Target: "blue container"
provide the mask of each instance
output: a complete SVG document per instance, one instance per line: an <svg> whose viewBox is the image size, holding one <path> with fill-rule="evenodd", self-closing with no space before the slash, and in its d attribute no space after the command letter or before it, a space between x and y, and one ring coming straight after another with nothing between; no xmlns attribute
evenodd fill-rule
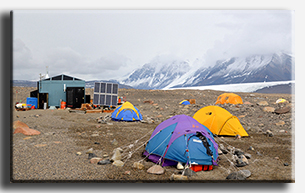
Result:
<svg viewBox="0 0 305 193"><path fill-rule="evenodd" d="M38 99L34 97L28 97L26 101L26 104L32 104L30 105L35 106L35 109L37 109L38 105Z"/></svg>

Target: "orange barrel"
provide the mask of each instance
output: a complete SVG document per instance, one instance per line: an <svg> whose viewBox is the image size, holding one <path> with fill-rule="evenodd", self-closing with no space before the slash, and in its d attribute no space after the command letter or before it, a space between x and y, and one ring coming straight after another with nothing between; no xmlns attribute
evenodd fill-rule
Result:
<svg viewBox="0 0 305 193"><path fill-rule="evenodd" d="M66 102L62 101L61 104L61 109L65 109L66 107Z"/></svg>

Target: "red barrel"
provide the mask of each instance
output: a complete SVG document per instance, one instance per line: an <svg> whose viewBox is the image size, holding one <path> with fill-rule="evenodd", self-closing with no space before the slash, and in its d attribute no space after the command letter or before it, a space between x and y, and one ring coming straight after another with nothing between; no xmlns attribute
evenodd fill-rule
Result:
<svg viewBox="0 0 305 193"><path fill-rule="evenodd" d="M66 107L66 102L62 101L61 104L61 109L65 109Z"/></svg>

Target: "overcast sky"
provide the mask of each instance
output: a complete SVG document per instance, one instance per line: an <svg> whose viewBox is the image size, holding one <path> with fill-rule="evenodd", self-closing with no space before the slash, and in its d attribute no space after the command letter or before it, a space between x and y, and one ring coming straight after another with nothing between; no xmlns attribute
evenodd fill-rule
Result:
<svg viewBox="0 0 305 193"><path fill-rule="evenodd" d="M39 73L45 74L48 65L50 77L60 74L66 74L86 80L118 79L149 62L155 57L161 55L169 55L192 62L198 58L202 59L207 65L211 65L217 59L224 59L235 56L247 56L253 54L267 54L282 51L294 54L294 22L293 11L283 10L252 11L248 10L240 11L224 11L190 10L186 11L164 10L126 10L114 11L110 10L66 11L40 11L13 11L13 80L39 80Z"/></svg>

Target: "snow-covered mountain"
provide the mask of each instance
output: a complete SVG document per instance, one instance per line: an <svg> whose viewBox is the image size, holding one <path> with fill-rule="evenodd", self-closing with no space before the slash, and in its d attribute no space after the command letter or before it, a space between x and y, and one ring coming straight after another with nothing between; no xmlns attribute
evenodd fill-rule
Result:
<svg viewBox="0 0 305 193"><path fill-rule="evenodd" d="M293 79L294 69L293 70L294 63L294 59L291 55L280 52L279 53L264 55L254 55L246 57L235 57L224 60L219 60L213 65L206 64L204 61L194 61L197 63L190 64L188 61L180 59L172 59L168 57L157 57L149 63L145 64L142 68L136 70L127 78L120 83L129 85L135 88L142 89L165 89L181 87L228 84L241 83L261 82L284 81L288 81Z"/></svg>
<svg viewBox="0 0 305 193"><path fill-rule="evenodd" d="M121 83L139 89L158 89L163 88L169 85L176 80L182 77L190 71L190 66L188 62L174 57L173 58L166 56L156 56L151 62L146 64L141 68L136 70L126 79L120 82ZM191 75L189 75L184 78L187 78Z"/></svg>

